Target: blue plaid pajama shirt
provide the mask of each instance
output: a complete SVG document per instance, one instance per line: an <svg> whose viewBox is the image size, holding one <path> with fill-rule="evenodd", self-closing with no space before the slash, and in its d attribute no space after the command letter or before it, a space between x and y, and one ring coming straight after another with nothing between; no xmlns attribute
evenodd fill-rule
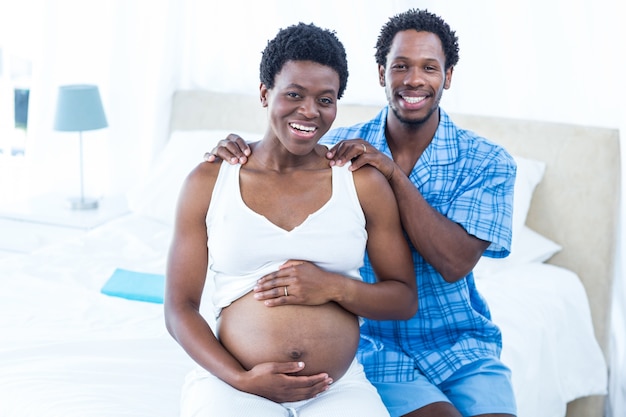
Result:
<svg viewBox="0 0 626 417"><path fill-rule="evenodd" d="M455 283L449 283L411 247L415 268L419 299L418 313L407 321L380 321L366 320L361 328L361 341L358 358L364 366L369 379L374 382L401 382L413 380L417 374L423 374L437 386L461 367L483 357L499 357L502 345L501 331L492 321L487 303L477 290L472 273ZM503 148L472 132L458 128L440 108L440 123L431 144L427 147L409 175L410 179L431 206L449 219L461 225L468 233L491 243L485 252L486 256L499 258L507 256L510 250L513 203L513 192L516 167L514 160ZM329 147L343 139L362 138L390 157L391 153L385 137L385 123L388 111L386 106L372 120L349 127L335 129L327 133L321 141ZM375 282L375 276L366 254L361 274L366 282Z"/></svg>

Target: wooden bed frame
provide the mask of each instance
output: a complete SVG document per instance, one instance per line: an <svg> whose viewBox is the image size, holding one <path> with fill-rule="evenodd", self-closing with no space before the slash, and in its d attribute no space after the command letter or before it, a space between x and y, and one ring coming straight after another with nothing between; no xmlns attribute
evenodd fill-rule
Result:
<svg viewBox="0 0 626 417"><path fill-rule="evenodd" d="M512 154L544 161L546 166L545 177L535 191L527 223L533 229L563 246L563 250L548 262L572 270L580 276L589 298L595 334L608 362L609 354L610 309L618 224L620 164L619 134L617 130L546 122L457 114L451 114L452 119L461 127L471 130L502 145ZM231 129L235 132L264 132L266 125L266 114L256 96L193 90L177 92L173 97L170 130ZM368 120L380 110L380 106L363 106L340 103L335 126L343 126ZM568 405L567 417L603 417L604 395L578 399Z"/></svg>

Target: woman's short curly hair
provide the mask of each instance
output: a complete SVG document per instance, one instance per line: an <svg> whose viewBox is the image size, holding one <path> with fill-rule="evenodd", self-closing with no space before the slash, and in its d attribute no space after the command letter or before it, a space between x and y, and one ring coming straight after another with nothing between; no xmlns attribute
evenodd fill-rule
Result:
<svg viewBox="0 0 626 417"><path fill-rule="evenodd" d="M425 10L415 9L411 9L391 17L387 23L382 27L376 45L376 51L375 55L376 63L386 68L386 59L391 47L394 37L398 32L412 29L421 32L429 32L438 36L441 42L445 56L445 70L457 64L459 57L459 52L458 39L455 33L445 21L438 16Z"/></svg>
<svg viewBox="0 0 626 417"><path fill-rule="evenodd" d="M300 23L280 30L274 38L270 40L262 53L262 57L260 65L260 81L269 89L273 88L275 77L287 61L312 61L329 67L335 70L339 76L340 84L337 98L341 98L347 85L348 73L347 59L344 47L337 37L334 31L320 28L312 24Z"/></svg>

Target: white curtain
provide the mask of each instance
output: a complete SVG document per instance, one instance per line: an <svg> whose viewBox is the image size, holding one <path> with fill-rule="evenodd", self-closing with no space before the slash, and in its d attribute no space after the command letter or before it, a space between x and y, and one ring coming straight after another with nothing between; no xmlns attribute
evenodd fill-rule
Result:
<svg viewBox="0 0 626 417"><path fill-rule="evenodd" d="M258 89L258 66L262 49L279 28L302 21L333 29L346 46L351 75L344 100L352 102L384 103L384 92L378 87L373 54L379 29L389 16L412 7L426 8L443 16L458 33L461 49L451 88L444 94L443 105L448 111L544 120L621 128L622 137L626 137L626 107L622 102L626 87L624 8L621 2L608 0L455 1L374 1L322 0L317 2L224 0L31 0L43 6L42 47L34 65L27 149L32 193L57 190L70 193L77 189L77 135L52 131L57 86L64 84L91 83L99 85L109 123L108 129L84 133L87 190L102 195L127 191L144 172L166 140L171 93L180 88L201 88L256 94ZM616 285L613 343L613 373L611 377L611 405L614 417L626 416L626 340L624 328L626 285Z"/></svg>

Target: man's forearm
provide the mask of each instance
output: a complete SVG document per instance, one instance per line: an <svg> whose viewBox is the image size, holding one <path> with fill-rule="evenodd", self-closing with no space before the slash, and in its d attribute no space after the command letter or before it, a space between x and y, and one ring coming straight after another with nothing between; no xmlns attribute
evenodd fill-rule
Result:
<svg viewBox="0 0 626 417"><path fill-rule="evenodd" d="M403 226L413 245L423 258L438 271L447 282L454 282L466 276L473 268L488 245L488 243L468 234L463 227L447 218L430 206L416 187L402 171L397 168L389 181L397 200Z"/></svg>

